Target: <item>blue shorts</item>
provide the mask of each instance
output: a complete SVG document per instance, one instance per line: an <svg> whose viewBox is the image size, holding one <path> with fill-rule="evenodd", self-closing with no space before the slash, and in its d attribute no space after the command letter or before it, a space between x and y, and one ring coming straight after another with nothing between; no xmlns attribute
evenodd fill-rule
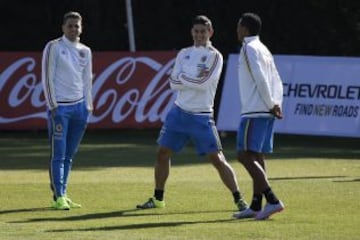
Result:
<svg viewBox="0 0 360 240"><path fill-rule="evenodd" d="M261 153L271 153L273 150L273 137L274 133L273 130L274 122L274 118L262 117L251 118L245 117L241 117L240 123L237 134L237 152L246 151L251 151Z"/></svg>
<svg viewBox="0 0 360 240"><path fill-rule="evenodd" d="M175 152L180 152L190 139L195 146L198 154L203 155L220 151L222 148L218 132L213 119L212 114L196 114L187 112L175 105L174 105L168 113L164 124L160 132L157 142L160 146L166 147Z"/></svg>

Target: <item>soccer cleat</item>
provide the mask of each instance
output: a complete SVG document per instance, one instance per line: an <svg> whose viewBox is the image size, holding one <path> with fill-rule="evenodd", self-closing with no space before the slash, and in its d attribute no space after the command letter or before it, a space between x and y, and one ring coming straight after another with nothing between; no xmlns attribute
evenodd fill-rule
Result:
<svg viewBox="0 0 360 240"><path fill-rule="evenodd" d="M248 208L244 210L233 214L233 217L237 219L252 218L253 218L257 215L259 211L255 211L250 208Z"/></svg>
<svg viewBox="0 0 360 240"><path fill-rule="evenodd" d="M273 204L267 203L262 211L261 211L256 215L255 219L258 220L264 220L268 218L272 215L283 210L284 209L284 205L280 200L279 203L275 204Z"/></svg>
<svg viewBox="0 0 360 240"><path fill-rule="evenodd" d="M52 202L51 207L55 209L56 210L69 210L70 208L69 204L68 203L65 198L66 197L58 197L57 200Z"/></svg>
<svg viewBox="0 0 360 240"><path fill-rule="evenodd" d="M243 211L247 209L249 207L246 201L241 198L241 200L240 198L236 204L238 208L239 211Z"/></svg>
<svg viewBox="0 0 360 240"><path fill-rule="evenodd" d="M66 196L65 197L65 198L67 202L71 209L72 208L81 208L82 207L81 204L73 202L71 199Z"/></svg>
<svg viewBox="0 0 360 240"><path fill-rule="evenodd" d="M141 205L137 205L136 208L141 209L158 208L163 208L165 207L165 203L164 199L163 201L156 200L155 197L151 197L153 198L149 198L149 200L143 204Z"/></svg>

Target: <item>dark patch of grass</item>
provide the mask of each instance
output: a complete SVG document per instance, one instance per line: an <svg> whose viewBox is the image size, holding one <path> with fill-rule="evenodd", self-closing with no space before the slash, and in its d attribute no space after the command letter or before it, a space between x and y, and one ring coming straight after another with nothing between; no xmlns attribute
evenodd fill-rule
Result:
<svg viewBox="0 0 360 240"><path fill-rule="evenodd" d="M89 129L86 133L80 147L80 149L74 161L74 165L82 168L103 167L134 166L147 166L152 167L156 156L158 130L93 130ZM325 137L313 136L287 135L275 135L274 154L268 156L269 159L325 158L334 159L340 158L344 159L360 159L360 138L354 138ZM47 169L50 154L46 130L35 132L1 132L0 139L0 169ZM202 163L206 160L196 155L196 154L190 143L181 153L174 156L174 164L178 165ZM236 159L236 134L232 132L222 139L225 154L228 159L232 160Z"/></svg>

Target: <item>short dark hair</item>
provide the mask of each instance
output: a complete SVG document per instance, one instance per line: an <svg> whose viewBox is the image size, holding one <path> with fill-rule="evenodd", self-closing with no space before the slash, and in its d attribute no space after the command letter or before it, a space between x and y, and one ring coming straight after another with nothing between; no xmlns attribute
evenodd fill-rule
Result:
<svg viewBox="0 0 360 240"><path fill-rule="evenodd" d="M198 15L193 19L192 24L193 26L197 24L201 24L207 26L211 29L212 29L212 23L211 21L207 16L203 15Z"/></svg>
<svg viewBox="0 0 360 240"><path fill-rule="evenodd" d="M80 13L72 11L65 13L63 19L63 23L64 25L69 18L77 19L81 21L82 21L82 17L81 17Z"/></svg>
<svg viewBox="0 0 360 240"><path fill-rule="evenodd" d="M246 27L249 31L250 36L259 35L261 30L262 24L261 18L256 14L254 13L243 13L239 21L241 26L242 26Z"/></svg>

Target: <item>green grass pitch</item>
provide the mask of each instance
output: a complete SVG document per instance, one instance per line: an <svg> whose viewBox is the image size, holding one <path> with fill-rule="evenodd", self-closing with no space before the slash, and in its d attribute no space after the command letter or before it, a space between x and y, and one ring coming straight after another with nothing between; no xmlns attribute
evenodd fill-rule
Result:
<svg viewBox="0 0 360 240"><path fill-rule="evenodd" d="M275 153L267 160L267 170L273 189L286 205L285 210L265 221L243 220L235 220L230 218L235 210L231 195L222 183L214 168L204 159L197 156L191 146L186 147L183 152L174 156L165 196L167 205L166 209L135 210L135 205L143 202L153 194L153 167L156 151L157 131L139 130L105 131L88 130L80 147L79 153L75 158L69 184L69 195L76 201L82 204L84 208L67 211L55 211L48 208L51 198L48 176L48 162L49 150L45 132L19 133L0 132L0 239L18 240L97 239L162 239L196 239L213 240L224 239L261 240L352 240L359 239L360 213L360 139L279 135L275 136ZM251 181L246 171L235 159L235 134L229 134L223 141L224 152L236 172L240 187L249 202L251 197Z"/></svg>

